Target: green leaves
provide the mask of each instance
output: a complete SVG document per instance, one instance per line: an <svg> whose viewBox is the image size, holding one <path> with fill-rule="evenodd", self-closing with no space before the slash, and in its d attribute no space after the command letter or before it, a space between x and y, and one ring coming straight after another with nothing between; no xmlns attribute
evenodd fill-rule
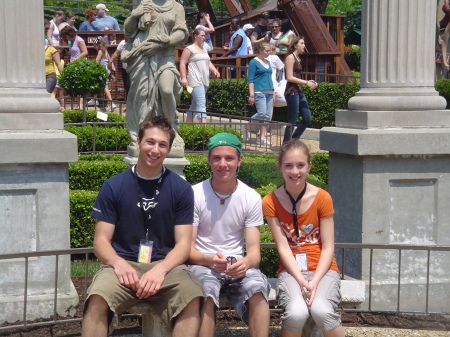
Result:
<svg viewBox="0 0 450 337"><path fill-rule="evenodd" d="M79 58L66 66L58 79L59 84L69 96L73 97L84 96L90 94L101 94L103 91L107 82L108 74L106 67L95 60L84 58Z"/></svg>
<svg viewBox="0 0 450 337"><path fill-rule="evenodd" d="M436 90L437 92L438 90L439 95L444 97L447 101L447 104L446 109L449 109L450 107L450 79L443 79L436 81L434 86Z"/></svg>

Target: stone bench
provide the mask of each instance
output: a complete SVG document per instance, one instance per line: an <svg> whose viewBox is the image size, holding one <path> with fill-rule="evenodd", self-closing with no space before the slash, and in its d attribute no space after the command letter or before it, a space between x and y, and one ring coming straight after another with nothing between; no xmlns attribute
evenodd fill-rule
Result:
<svg viewBox="0 0 450 337"><path fill-rule="evenodd" d="M159 317L154 314L151 307L145 302L141 301L135 306L129 310L130 313L137 314L142 316L142 336L147 337L154 336L163 337L172 335L171 330L167 325L163 324ZM362 281L350 279L341 280L341 294L342 298L341 303L341 308L355 308L365 301L365 283ZM313 320L309 318L303 330L302 337L323 337L322 332L318 329ZM272 277L269 281L271 288L269 296L269 306L273 308L277 306L276 293L276 287L277 279ZM225 297L221 295L220 302L221 308L229 308L230 305Z"/></svg>

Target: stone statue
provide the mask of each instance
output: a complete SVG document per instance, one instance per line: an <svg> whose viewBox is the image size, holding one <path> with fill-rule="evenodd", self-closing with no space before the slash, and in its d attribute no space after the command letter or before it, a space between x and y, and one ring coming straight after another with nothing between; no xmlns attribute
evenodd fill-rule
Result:
<svg viewBox="0 0 450 337"><path fill-rule="evenodd" d="M176 67L174 57L175 47L183 44L187 41L188 32L185 20L184 8L174 0L142 0L139 6L131 12L124 24L124 33L128 40L120 59L128 64L127 71L129 75L131 85L127 100L127 127L132 140L131 148L135 148L139 124L150 117L158 115L165 115L177 130L177 124L176 105L182 90L180 75Z"/></svg>

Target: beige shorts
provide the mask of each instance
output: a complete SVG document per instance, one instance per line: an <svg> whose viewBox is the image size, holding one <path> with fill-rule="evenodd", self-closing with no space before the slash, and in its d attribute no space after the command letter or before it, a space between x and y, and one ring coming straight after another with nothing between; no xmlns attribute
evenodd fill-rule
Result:
<svg viewBox="0 0 450 337"><path fill-rule="evenodd" d="M151 303L153 309L162 319L167 324L173 326L173 320L194 298L199 297L204 298L201 282L188 269L185 265L181 265L174 268L166 275L159 291L155 294L143 300ZM135 291L120 284L113 268L104 266L96 273L89 288L86 303L91 295L98 295L104 298L113 314L109 329L109 334L115 329L122 314L140 301L135 295ZM127 261L137 271L139 279L145 273L154 267L159 261L149 264Z"/></svg>

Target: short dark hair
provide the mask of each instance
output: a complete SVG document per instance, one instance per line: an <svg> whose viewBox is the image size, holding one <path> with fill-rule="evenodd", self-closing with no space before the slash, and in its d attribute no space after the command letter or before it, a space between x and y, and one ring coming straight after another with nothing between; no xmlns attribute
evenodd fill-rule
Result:
<svg viewBox="0 0 450 337"><path fill-rule="evenodd" d="M156 116L148 119L141 123L139 127L138 133L138 137L141 141L142 140L144 136L146 130L155 127L168 134L169 136L169 146L172 147L174 140L176 136L176 133L171 124L167 118L163 116Z"/></svg>

